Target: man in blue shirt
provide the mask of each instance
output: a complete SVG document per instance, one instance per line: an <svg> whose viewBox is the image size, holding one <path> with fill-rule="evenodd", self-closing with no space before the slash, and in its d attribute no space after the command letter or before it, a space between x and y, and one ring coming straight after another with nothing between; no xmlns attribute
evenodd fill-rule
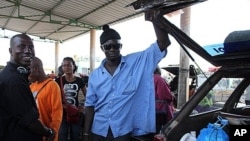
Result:
<svg viewBox="0 0 250 141"><path fill-rule="evenodd" d="M93 141L106 141L110 140L115 141L129 141L132 134L133 135L138 136L156 132L155 131L155 101L153 77L152 75L157 65L167 52L167 48L170 44L167 32L165 32L153 22L153 24L157 38L157 42L151 44L148 48L143 51L134 53L124 56L119 53L122 47L121 38L118 32L106 25L103 26L103 32L100 37L101 49L105 54L106 58L102 61L101 65L90 74L85 104L85 112L84 133L83 133L85 141L88 141L89 136L91 133Z"/></svg>

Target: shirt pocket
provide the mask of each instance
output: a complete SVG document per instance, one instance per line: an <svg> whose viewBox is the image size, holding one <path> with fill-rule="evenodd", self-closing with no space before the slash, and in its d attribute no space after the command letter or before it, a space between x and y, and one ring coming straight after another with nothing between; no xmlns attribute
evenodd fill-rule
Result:
<svg viewBox="0 0 250 141"><path fill-rule="evenodd" d="M127 80L123 80L121 84L122 92L121 90L122 95L127 95L134 94L136 90L136 86L135 79L134 80L133 76L130 76L125 79Z"/></svg>

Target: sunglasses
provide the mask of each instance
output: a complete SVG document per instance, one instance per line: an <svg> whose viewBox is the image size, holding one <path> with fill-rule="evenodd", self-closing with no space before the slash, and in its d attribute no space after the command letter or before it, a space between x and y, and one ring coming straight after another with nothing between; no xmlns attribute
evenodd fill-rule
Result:
<svg viewBox="0 0 250 141"><path fill-rule="evenodd" d="M121 48L122 46L123 45L119 43L117 44L113 44L101 45L102 48L107 51L108 50L110 50L112 48L117 50Z"/></svg>

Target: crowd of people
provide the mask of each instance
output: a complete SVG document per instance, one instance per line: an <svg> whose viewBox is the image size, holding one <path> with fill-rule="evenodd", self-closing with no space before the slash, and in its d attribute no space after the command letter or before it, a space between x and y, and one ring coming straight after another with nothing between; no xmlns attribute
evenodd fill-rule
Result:
<svg viewBox="0 0 250 141"><path fill-rule="evenodd" d="M87 76L78 77L74 74L77 72L77 66L73 58L69 57L64 58L61 65L58 69L57 74L46 75L43 66L42 60L35 56L35 48L32 40L27 34L17 34L11 38L9 51L10 55L10 60L5 68L0 73L0 141L14 141L18 140L35 141L79 141L79 136L85 141L126 141L133 140L133 137L138 138L148 138L148 140L153 140L155 134L159 132L161 126L167 123L173 117L172 98L169 86L159 73L155 73L158 64L167 54L167 47L171 44L168 35L159 26L152 22L156 34L157 40L144 50L123 56L120 52L123 47L120 34L115 30L106 25L103 26L103 32L100 37L100 48L107 57L100 63L102 64ZM77 108L77 112L80 113L80 118L77 122L71 123L68 119L68 109L69 105ZM78 100L81 93L85 100L84 105Z"/></svg>

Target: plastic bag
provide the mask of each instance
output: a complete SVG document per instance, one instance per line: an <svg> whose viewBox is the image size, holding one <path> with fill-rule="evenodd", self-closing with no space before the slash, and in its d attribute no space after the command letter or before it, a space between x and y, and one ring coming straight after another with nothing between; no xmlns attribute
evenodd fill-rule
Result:
<svg viewBox="0 0 250 141"><path fill-rule="evenodd" d="M184 134L180 140L181 141L197 141L196 136L196 132L194 131L192 131L189 133Z"/></svg>
<svg viewBox="0 0 250 141"><path fill-rule="evenodd" d="M224 128L227 124L228 126L228 120L224 119L223 119L220 117L219 116L217 122L212 124L213 123L209 123L207 127L202 129L201 130L199 136L197 137L197 141L229 141L229 137L227 133L223 130L223 126Z"/></svg>

